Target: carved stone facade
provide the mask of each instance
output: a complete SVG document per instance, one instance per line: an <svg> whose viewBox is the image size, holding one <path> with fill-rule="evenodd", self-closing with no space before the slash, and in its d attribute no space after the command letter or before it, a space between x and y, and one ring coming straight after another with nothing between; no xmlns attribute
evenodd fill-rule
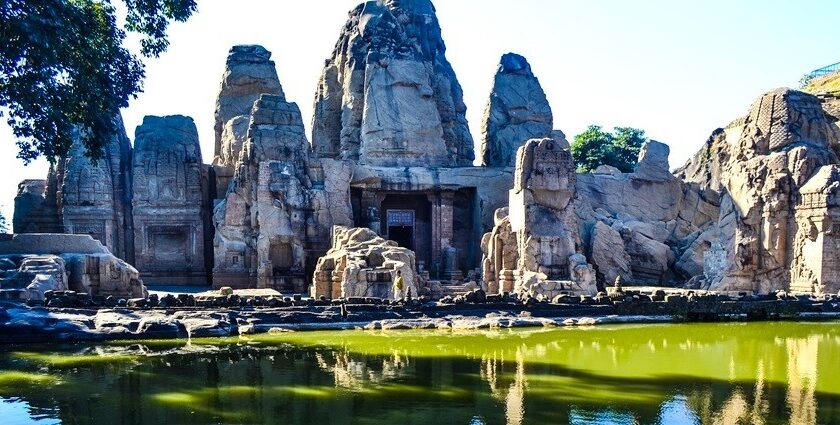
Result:
<svg viewBox="0 0 840 425"><path fill-rule="evenodd" d="M824 111L818 97L788 89L777 89L762 95L752 105L747 116L714 133L705 147L679 172L683 178L721 193L720 219L711 231L719 249L710 255L726 258L724 266L704 269L704 277L711 289L766 293L775 290L788 290L793 285L804 285L791 272L802 269L798 263L802 258L796 251L797 243L802 244L800 225L797 215L809 215L814 211L798 211L802 204L800 191L822 166L839 163L835 150L840 143L840 132L833 118ZM719 260L708 264L722 264Z"/></svg>
<svg viewBox="0 0 840 425"><path fill-rule="evenodd" d="M406 248L398 246L396 242L384 239L368 228L351 228L337 226L332 229L333 246L326 254L318 260L310 293L312 297L324 296L328 298L371 297L394 298L393 283L396 276L396 271L400 271L404 280L405 292L417 297L421 288L425 286L423 279L417 272L414 252Z"/></svg>
<svg viewBox="0 0 840 425"><path fill-rule="evenodd" d="M312 143L316 157L347 159L374 166L469 166L474 158L473 141L467 125L462 89L445 55L445 47L434 7L429 0L386 0L365 2L352 10L333 52L322 73L315 98Z"/></svg>
<svg viewBox="0 0 840 425"><path fill-rule="evenodd" d="M149 280L157 282L206 284L208 280L205 253L205 225L209 218L208 212L207 173L203 163L196 127L191 118L182 116L169 116L163 117L147 116L136 131L133 161L133 210L135 253L135 264Z"/></svg>
<svg viewBox="0 0 840 425"><path fill-rule="evenodd" d="M823 294L827 293L836 294L840 289L840 259L837 254L840 250L840 165L835 164L821 167L814 175L800 190L800 202L796 210L795 218L798 229L793 243L794 255L792 266L792 280L790 290L794 292Z"/></svg>
<svg viewBox="0 0 840 425"><path fill-rule="evenodd" d="M379 248L363 255L365 264L353 269L341 262L353 256L343 238L352 233L361 247L374 239L377 246L410 251L415 282L480 280L491 293L512 292L548 297L564 292L591 294L621 277L627 285L682 285L728 291L768 293L777 290L825 292L837 290L835 202L840 146L840 103L834 95L815 96L788 89L773 90L756 100L747 115L714 132L700 152L680 170L670 172L667 145L650 140L643 146L634 173L622 173L608 165L578 176L564 133L552 129L554 120L548 100L525 58L511 53L502 57L482 124L481 166L477 167L461 88L448 60L435 9L429 0L385 0L365 2L352 10L325 65L316 91L310 144L297 105L286 99L269 51L258 45L234 46L229 52L216 103L213 165L203 165L194 124L186 117L148 117L137 133L133 151L123 129L107 145L103 160L91 162L78 144L50 169L46 181L24 181L19 187L14 220L15 232L82 233L100 240L117 256L137 265L149 283L207 283L212 276L213 286L258 287L333 296L385 293L366 284L388 276L361 277L362 270L380 270ZM355 270L351 281L334 281L347 270ZM333 248L332 260L317 261Z"/></svg>

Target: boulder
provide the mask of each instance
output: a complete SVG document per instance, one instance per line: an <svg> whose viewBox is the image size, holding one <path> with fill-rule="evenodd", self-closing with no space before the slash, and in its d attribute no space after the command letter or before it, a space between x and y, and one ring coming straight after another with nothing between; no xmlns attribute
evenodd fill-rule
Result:
<svg viewBox="0 0 840 425"><path fill-rule="evenodd" d="M630 255L625 251L624 241L618 231L601 221L597 221L593 230L590 244L591 254L590 259L598 272L603 277L603 281L607 284L614 282L617 277L621 277L624 281L632 281L631 262Z"/></svg>
<svg viewBox="0 0 840 425"><path fill-rule="evenodd" d="M670 180L675 178L669 169L668 157L670 153L670 148L665 144L656 141L650 140L643 145L640 151L637 164L634 170L634 178L644 180Z"/></svg>

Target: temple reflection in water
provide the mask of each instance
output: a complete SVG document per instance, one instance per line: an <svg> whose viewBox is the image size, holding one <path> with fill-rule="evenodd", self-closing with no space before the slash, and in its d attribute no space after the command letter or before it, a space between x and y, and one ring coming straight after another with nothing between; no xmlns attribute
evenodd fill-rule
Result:
<svg viewBox="0 0 840 425"><path fill-rule="evenodd" d="M840 372L835 364L840 352L840 330L833 324L758 323L630 326L546 330L341 332L294 333L212 341L133 343L61 350L54 353L4 352L0 358L0 415L9 412L71 423L239 423L268 422L342 424L357 423L469 423L473 424L588 423L646 424L651 423L785 423L800 424L829 423L840 420Z"/></svg>

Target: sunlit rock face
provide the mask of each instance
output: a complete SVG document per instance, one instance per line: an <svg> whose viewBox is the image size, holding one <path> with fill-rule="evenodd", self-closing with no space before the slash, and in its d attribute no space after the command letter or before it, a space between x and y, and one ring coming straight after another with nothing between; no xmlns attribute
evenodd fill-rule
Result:
<svg viewBox="0 0 840 425"><path fill-rule="evenodd" d="M504 210L498 212L498 224L483 243L485 280L490 288L503 292L512 292L550 298L563 293L592 294L596 292L595 272L578 249L581 245L575 209L576 181L575 167L570 151L551 138L530 140L518 150L514 188L510 191L507 217ZM515 270L504 268L515 265ZM510 247L514 242L517 248Z"/></svg>
<svg viewBox="0 0 840 425"><path fill-rule="evenodd" d="M273 260L288 269L303 270L303 240L306 227L304 210L309 210L307 191L311 185L307 175L308 146L300 113L296 104L287 102L280 95L263 95L253 102L247 134L240 156L235 165L235 173L223 201L215 208L214 215L216 230L214 245L215 257L214 274L229 285L250 286L257 284L258 275L263 288L267 283L263 278L270 277L272 241L283 244L282 254Z"/></svg>
<svg viewBox="0 0 840 425"><path fill-rule="evenodd" d="M311 296L316 297L325 296L329 298L370 297L378 297L389 298L394 296L392 283L396 277L396 272L401 271L406 289L416 298L418 291L426 285L416 271L415 253L408 249L399 247L396 242L383 239L370 229L364 228L350 228L338 226L333 229L332 248L318 260L313 283L311 287Z"/></svg>
<svg viewBox="0 0 840 425"><path fill-rule="evenodd" d="M383 166L456 166L471 165L474 155L473 141L467 125L462 89L445 55L445 47L433 5L427 0L385 0L365 2L351 11L331 57L325 64L315 97L312 142L315 154L320 157L358 160L360 164Z"/></svg>
<svg viewBox="0 0 840 425"><path fill-rule="evenodd" d="M262 94L284 96L270 52L260 45L238 45L232 47L228 55L225 69L217 98L215 114L215 153L214 163L221 165L233 165L238 158L242 143L243 131L247 130L247 118L237 118L250 115L253 104Z"/></svg>
<svg viewBox="0 0 840 425"><path fill-rule="evenodd" d="M553 115L545 94L538 80L531 70L530 65L524 57L513 53L502 55L498 69L494 78L494 83L482 122L482 139L480 155L484 166L510 167L515 166L516 152L527 140L552 137Z"/></svg>
<svg viewBox="0 0 840 425"><path fill-rule="evenodd" d="M722 192L721 212L715 235L717 242L709 253L705 276L711 289L765 292L790 289L793 278L791 270L802 270L805 254L802 250L809 244L794 241L797 234L810 234L809 239L819 238L821 230L805 219L806 213L799 213L804 198L801 190L820 167L839 162L835 150L840 140L840 134L833 118L822 109L819 99L812 95L788 89L777 89L761 96L754 102L746 116L715 132L704 147L678 174L686 180ZM825 201L813 200L806 209L831 207ZM828 173L827 180L814 186L830 186L833 174ZM794 285L795 289L803 289L810 285L801 282ZM805 225L812 230L798 231ZM819 286L818 278L813 284Z"/></svg>

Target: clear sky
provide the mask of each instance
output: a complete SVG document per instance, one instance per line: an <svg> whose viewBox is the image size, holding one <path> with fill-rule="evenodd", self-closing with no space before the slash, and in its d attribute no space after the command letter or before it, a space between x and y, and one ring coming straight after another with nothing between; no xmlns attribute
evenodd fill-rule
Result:
<svg viewBox="0 0 840 425"><path fill-rule="evenodd" d="M712 131L745 113L753 99L765 91L782 86L795 87L803 73L840 60L840 0L696 0L436 0L436 6L449 58L464 90L470 127L477 143L480 139L481 119L500 55L510 51L526 55L553 108L555 127L564 131L570 139L590 124L637 127L646 130L649 137L671 145L671 167L682 165L700 146ZM185 114L196 119L205 163L213 159L213 111L228 49L234 44L261 44L272 52L287 99L299 103L309 132L315 87L325 60L329 56L349 12L360 0L199 0L198 13L187 22L170 28L170 49L157 59L147 61L145 91L123 113L130 139L145 115ZM43 160L26 167L15 157L16 149L8 127L0 126L0 191L1 211L10 219L18 181L27 178L45 178L47 168Z"/></svg>

